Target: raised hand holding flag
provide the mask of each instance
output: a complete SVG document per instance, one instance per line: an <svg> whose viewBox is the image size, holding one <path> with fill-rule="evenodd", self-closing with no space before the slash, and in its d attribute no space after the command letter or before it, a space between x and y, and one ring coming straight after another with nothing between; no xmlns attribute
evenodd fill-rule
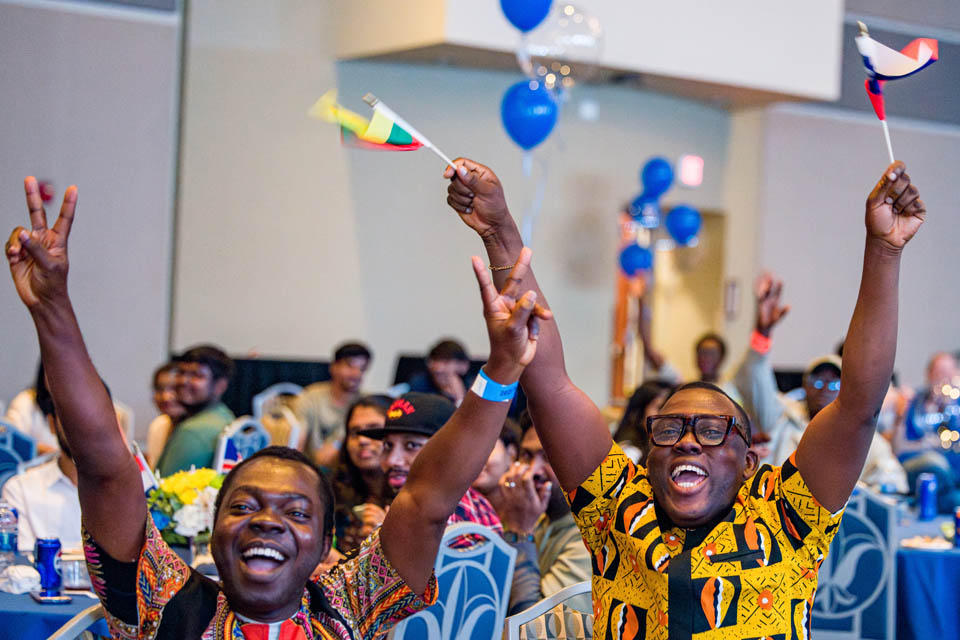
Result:
<svg viewBox="0 0 960 640"><path fill-rule="evenodd" d="M860 32L855 41L863 60L867 76L865 86L867 93L875 112L882 124L889 156L891 164L895 161L886 118L883 86L886 81L907 77L927 67L938 59L938 41L930 38L919 38L914 40L900 51L892 49L872 39L869 35L866 25L862 22L858 22Z"/></svg>

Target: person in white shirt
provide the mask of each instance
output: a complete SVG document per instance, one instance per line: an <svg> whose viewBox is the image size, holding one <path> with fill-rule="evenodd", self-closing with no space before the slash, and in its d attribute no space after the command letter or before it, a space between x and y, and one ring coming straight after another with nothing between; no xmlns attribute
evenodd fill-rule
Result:
<svg viewBox="0 0 960 640"><path fill-rule="evenodd" d="M6 482L2 491L2 499L17 509L19 514L18 548L22 552L32 550L37 538L59 538L64 551L81 550L81 514L77 488L77 471L57 419L52 399L45 384L40 384L36 396L36 403L43 416L49 433L58 444L59 452L51 460L30 468Z"/></svg>
<svg viewBox="0 0 960 640"><path fill-rule="evenodd" d="M46 386L42 363L39 363L36 378L33 387L22 390L11 401L2 421L9 423L22 433L32 438L36 445L36 456L58 451L59 447L55 435L51 432L47 420L37 402L37 395L46 394Z"/></svg>

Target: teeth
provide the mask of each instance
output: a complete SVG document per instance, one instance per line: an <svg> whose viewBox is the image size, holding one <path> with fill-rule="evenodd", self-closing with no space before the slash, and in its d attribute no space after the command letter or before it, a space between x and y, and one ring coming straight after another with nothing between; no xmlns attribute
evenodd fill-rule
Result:
<svg viewBox="0 0 960 640"><path fill-rule="evenodd" d="M705 477L708 474L701 468L693 465L685 464L681 464L674 468L671 473L671 478L674 479L683 471L690 471L696 473L697 475ZM681 486L692 486L697 483L677 483Z"/></svg>
<svg viewBox="0 0 960 640"><path fill-rule="evenodd" d="M279 552L273 549L262 547L254 547L243 552L242 556L245 560L254 557L264 557L276 560L276 561L281 562L285 561L285 556Z"/></svg>

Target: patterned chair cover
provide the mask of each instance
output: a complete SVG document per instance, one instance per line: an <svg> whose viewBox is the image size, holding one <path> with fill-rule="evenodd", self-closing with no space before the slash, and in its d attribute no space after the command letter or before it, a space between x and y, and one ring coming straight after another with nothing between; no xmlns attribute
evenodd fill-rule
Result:
<svg viewBox="0 0 960 640"><path fill-rule="evenodd" d="M814 603L811 627L817 639L859 639L894 640L896 624L896 534L894 530L896 509L889 499L860 486L856 490L848 503L839 529L831 545L830 551L819 571L818 589Z"/></svg>
<svg viewBox="0 0 960 640"><path fill-rule="evenodd" d="M241 461L257 451L270 445L271 439L270 435L261 423L250 416L241 416L228 425L219 437L217 449L214 458L214 469L220 472L228 471Z"/></svg>
<svg viewBox="0 0 960 640"><path fill-rule="evenodd" d="M591 585L588 580L565 588L527 609L507 619L504 634L504 640L593 640L593 613L585 613L569 606L570 601L579 595L591 592Z"/></svg>
<svg viewBox="0 0 960 640"><path fill-rule="evenodd" d="M435 565L439 591L438 601L430 607L402 621L390 633L391 640L496 640L501 637L513 576L516 550L490 529L476 523L459 523L446 528ZM486 540L466 549L451 548L450 543L465 535Z"/></svg>

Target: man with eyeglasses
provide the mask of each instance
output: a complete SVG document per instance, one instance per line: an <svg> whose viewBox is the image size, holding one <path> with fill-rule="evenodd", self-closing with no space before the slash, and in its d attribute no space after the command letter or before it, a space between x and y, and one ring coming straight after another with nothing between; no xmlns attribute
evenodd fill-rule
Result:
<svg viewBox="0 0 960 640"><path fill-rule="evenodd" d="M789 311L789 306L781 305L783 282L768 272L758 279L756 291L756 320L748 351L734 379L743 399L743 406L757 421L757 428L770 436L769 453L760 458L760 464L783 465L797 448L810 421L840 395L842 363L839 356L828 354L816 358L807 365L802 380L803 400L797 400L779 392L768 354L771 347L773 329ZM903 493L909 490L906 473L894 454L889 442L875 430L860 479L870 485Z"/></svg>
<svg viewBox="0 0 960 640"><path fill-rule="evenodd" d="M901 250L922 225L926 211L901 162L888 166L866 200L866 238L861 286L845 346L846 365L838 397L812 419L797 450L782 467L758 466L757 454L750 450L751 426L744 410L713 384L699 382L683 386L667 399L659 414L647 420L651 444L645 467L635 465L614 442L599 410L567 376L556 322L542 324L537 355L520 377L532 419L593 559L594 638L695 638L807 637L818 571L862 467L892 371L896 346L898 281ZM447 202L484 242L496 286L535 290L539 305L547 305L531 270L516 283L508 282L507 272L521 254L522 240L507 207L500 181L490 168L461 157L444 175L450 180Z"/></svg>

